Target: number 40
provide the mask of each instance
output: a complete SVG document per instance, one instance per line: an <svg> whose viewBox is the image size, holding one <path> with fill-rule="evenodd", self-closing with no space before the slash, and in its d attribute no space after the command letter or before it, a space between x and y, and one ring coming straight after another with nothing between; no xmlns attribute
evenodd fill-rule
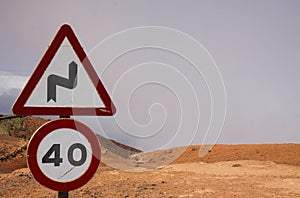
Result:
<svg viewBox="0 0 300 198"><path fill-rule="evenodd" d="M75 143L70 146L68 150L68 160L70 163L71 164L75 166L81 166L86 160L87 154L85 146L79 143ZM60 144L53 144L47 152L43 157L42 159L42 163L54 163L54 166L60 166L60 162L61 164L63 162L63 158L60 157ZM73 154L75 149L79 149L81 152L81 159L79 160L75 160ZM54 157L49 157L53 154L51 153L54 153Z"/></svg>

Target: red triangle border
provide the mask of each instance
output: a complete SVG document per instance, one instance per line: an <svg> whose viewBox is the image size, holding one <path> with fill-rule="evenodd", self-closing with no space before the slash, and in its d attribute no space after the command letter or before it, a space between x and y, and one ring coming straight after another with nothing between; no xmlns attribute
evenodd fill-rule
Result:
<svg viewBox="0 0 300 198"><path fill-rule="evenodd" d="M17 99L12 108L13 113L19 115L58 115L62 116L79 115L111 116L115 114L116 109L110 97L101 81L87 56L84 51L71 27L67 24L63 24L55 36L49 47L41 60L25 86L23 90ZM44 73L51 62L56 53L64 39L64 37L68 39L76 54L81 62L92 82L99 96L103 102L105 107L44 107L28 106L24 106Z"/></svg>

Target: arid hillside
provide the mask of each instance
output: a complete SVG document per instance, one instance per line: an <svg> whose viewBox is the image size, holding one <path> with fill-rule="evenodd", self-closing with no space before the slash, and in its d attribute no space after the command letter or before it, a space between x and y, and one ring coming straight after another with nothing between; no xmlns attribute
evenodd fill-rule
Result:
<svg viewBox="0 0 300 198"><path fill-rule="evenodd" d="M7 173L17 169L27 167L26 156L26 151L28 142L33 133L42 125L50 120L40 118L28 116L24 117L14 117L10 119L1 119L1 115L0 117L0 173ZM140 150L136 149L98 135L101 146L102 152L107 155L116 155L127 159L130 155L140 153ZM3 115L2 118L6 118Z"/></svg>
<svg viewBox="0 0 300 198"><path fill-rule="evenodd" d="M300 197L300 144L275 144L253 145L216 145L203 159L198 156L200 146L181 147L144 153L138 150L99 136L102 152L102 162L93 178L84 186L76 190L69 192L69 197L188 197ZM25 117L0 121L0 157L0 197L57 197L57 193L37 183L27 167L26 160L26 150L29 137L39 126L47 121L41 118Z"/></svg>

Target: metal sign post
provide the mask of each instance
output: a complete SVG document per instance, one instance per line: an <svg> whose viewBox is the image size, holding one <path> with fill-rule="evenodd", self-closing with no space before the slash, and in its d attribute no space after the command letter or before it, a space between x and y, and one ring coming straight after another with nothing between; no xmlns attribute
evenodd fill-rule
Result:
<svg viewBox="0 0 300 198"><path fill-rule="evenodd" d="M68 198L68 191L64 192L60 192L59 190L58 194L58 198ZM62 116L62 115L58 118L70 118L70 116Z"/></svg>
<svg viewBox="0 0 300 198"><path fill-rule="evenodd" d="M113 116L116 111L115 107L109 95L84 51L71 27L65 24L59 30L16 101L12 108L13 113L17 115L59 115L59 119L47 122L43 125L34 133L29 142L27 152L27 158L28 166L36 180L43 185L58 192L58 198L64 198L68 197L68 192L84 185L91 179L99 166L101 154L100 145L98 138L94 132L87 126L80 122L70 118L71 115Z"/></svg>
<svg viewBox="0 0 300 198"><path fill-rule="evenodd" d="M66 192L58 192L58 198L68 198L68 191Z"/></svg>

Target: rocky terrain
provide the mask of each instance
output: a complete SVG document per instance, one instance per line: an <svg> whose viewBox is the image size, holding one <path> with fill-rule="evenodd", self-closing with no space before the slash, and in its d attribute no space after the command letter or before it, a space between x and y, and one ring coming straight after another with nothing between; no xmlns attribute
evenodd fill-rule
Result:
<svg viewBox="0 0 300 198"><path fill-rule="evenodd" d="M84 186L69 193L69 197L300 197L300 144L275 144L253 145L216 145L204 158L199 158L199 146L182 147L144 153L139 150L99 136L102 148L102 162L93 178ZM0 197L57 197L57 193L45 187L36 182L26 165L26 152L28 140L34 131L47 120L31 117L0 120Z"/></svg>

